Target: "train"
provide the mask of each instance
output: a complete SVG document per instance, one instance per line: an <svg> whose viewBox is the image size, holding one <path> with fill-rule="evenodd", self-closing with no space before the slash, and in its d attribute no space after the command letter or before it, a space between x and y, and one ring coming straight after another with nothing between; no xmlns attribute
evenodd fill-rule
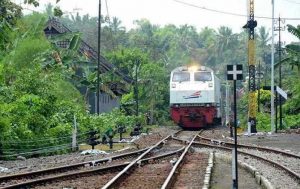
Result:
<svg viewBox="0 0 300 189"><path fill-rule="evenodd" d="M185 129L198 129L206 127L213 125L221 124L222 119L221 110L221 84L220 79L216 76L214 72L211 68L204 66L196 65L191 66L181 66L176 68L172 70L170 77L170 115L173 121L179 126Z"/></svg>

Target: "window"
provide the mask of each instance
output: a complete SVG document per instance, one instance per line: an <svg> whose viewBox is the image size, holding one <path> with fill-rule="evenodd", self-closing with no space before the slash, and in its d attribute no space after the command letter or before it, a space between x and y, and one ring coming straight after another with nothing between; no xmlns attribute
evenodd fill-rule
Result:
<svg viewBox="0 0 300 189"><path fill-rule="evenodd" d="M174 72L173 75L172 81L175 82L191 81L190 80L190 73L188 72Z"/></svg>
<svg viewBox="0 0 300 189"><path fill-rule="evenodd" d="M195 73L194 77L195 81L211 81L212 79L212 77L211 72L195 72Z"/></svg>

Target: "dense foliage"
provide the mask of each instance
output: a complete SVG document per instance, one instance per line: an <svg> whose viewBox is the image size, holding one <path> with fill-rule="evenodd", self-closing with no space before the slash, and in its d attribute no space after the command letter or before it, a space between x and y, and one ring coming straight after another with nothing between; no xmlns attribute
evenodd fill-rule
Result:
<svg viewBox="0 0 300 189"><path fill-rule="evenodd" d="M248 65L247 58L247 48L248 32L233 33L229 27L222 26L216 30L207 27L197 31L195 27L187 25L177 26L171 24L164 26L153 25L145 19L135 21L136 28L128 31L123 27L121 21L116 18L103 18L101 20L102 28L101 49L109 60L131 76L135 77L135 61L141 59L142 64L140 68L139 79L139 96L141 99L141 109L143 113L150 112L152 121L162 124L168 119L168 76L171 70L178 66L194 63L205 65L214 69L220 78L225 80L225 69L227 64L243 64L246 69ZM291 83L291 79L296 85L291 85L283 84L283 89L289 92L289 98L284 106L285 123L285 128L299 126L299 96L295 91L299 91L299 78L294 70L290 70L296 67L299 72L299 41L294 43L287 45L283 55L282 67L283 83ZM256 44L256 60L260 62L261 66L261 71L264 75L261 81L261 87L270 85L271 69L271 48L270 43L271 37L268 30L262 26L257 29L255 34ZM63 22L74 30L84 31L83 37L90 42L95 48L97 44L93 40L97 35L97 30L95 26L98 19L89 17L89 15L77 16L64 17ZM261 112L258 113L257 124L258 130L269 130L270 124L270 92L261 90L260 101ZM239 115L240 119L243 120L241 126L246 127L247 119L247 108L248 101L247 88L248 88L246 79L244 83L238 83L239 90L244 88L240 102ZM123 96L122 102L127 109L131 107L131 113L134 113L135 98L134 91L132 87L132 92ZM299 37L299 27L294 27L288 24L288 30L297 37ZM275 58L276 67L275 74L275 84L278 84L278 65L279 65L277 52ZM161 76L158 75L154 77L154 73L149 72L153 67L156 70L161 70ZM152 95L147 95L150 90L158 91ZM151 82L153 85L151 90L148 84L151 81L149 77L153 78ZM151 107L151 99L154 99L155 105ZM136 51L136 48L141 49L138 56ZM159 86L160 89L154 89L153 86ZM143 99L148 102L143 105ZM288 121L290 115L294 118ZM142 70L148 70L144 73Z"/></svg>
<svg viewBox="0 0 300 189"><path fill-rule="evenodd" d="M222 26L216 30L208 27L204 28L199 31L193 26L188 25L176 26L172 24L164 26L153 25L145 19L135 21L136 28L127 31L118 18L101 17L101 54L125 74L137 79L136 85L128 85L129 92L123 95L121 101L121 109L99 115L89 115L86 103L87 96L78 91L79 85L84 85L89 90L95 90L96 80L96 72L90 69L83 57L77 53L78 47L78 41L80 37L97 50L97 19L88 15L62 16L61 21L76 33L62 37L70 39L72 45L67 49L59 49L54 45L57 39L47 40L43 32L47 16L62 15L60 9L49 4L46 9L45 14L35 14L22 16L20 7L8 0L3 0L0 4L5 14L0 14L0 148L0 152L7 155L34 149L42 150L44 154L59 149L68 150L75 121L78 127L78 142L84 142L88 131L94 129L104 133L107 128L113 128L119 125L133 126L138 122L145 124L146 120L145 115L149 116L147 122L151 124L170 125L168 102L169 98L168 90L169 74L175 67L188 64L201 64L212 68L221 79L225 81L225 69L227 64L242 64L247 68L247 44L248 34L245 30L235 34L228 26ZM283 89L289 92L289 98L284 105L284 124L285 128L300 126L300 118L299 41L286 46L283 61L276 64L283 66ZM265 27L259 27L256 32L256 59L261 62L264 74L263 85L270 85L270 57L269 33ZM270 130L270 92L261 90L260 101L261 112L257 114L258 130ZM238 84L241 98L239 102L239 116L242 128L246 126L247 118L247 82ZM120 78L111 73L101 74L101 89L109 94L114 98L114 94L105 86L113 82L121 82ZM299 38L299 28L288 25L289 31ZM84 77L75 80L74 76L79 67L84 73ZM38 0L31 0L26 2L38 6ZM137 98L139 103L139 115L137 116L136 102ZM276 83L278 78L276 73Z"/></svg>

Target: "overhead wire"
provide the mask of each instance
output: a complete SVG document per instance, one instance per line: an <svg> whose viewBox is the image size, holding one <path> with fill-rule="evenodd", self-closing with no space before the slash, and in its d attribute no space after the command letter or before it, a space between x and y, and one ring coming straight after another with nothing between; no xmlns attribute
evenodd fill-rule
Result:
<svg viewBox="0 0 300 189"><path fill-rule="evenodd" d="M72 135L66 135L64 136L55 138L51 137L47 137L42 139L30 140L14 141L0 141L0 143L5 144L19 144L30 143L34 143L42 141L60 140L66 139L68 138L72 138ZM76 135L77 137L80 136L88 134L90 132L84 132L86 133L81 133Z"/></svg>
<svg viewBox="0 0 300 189"><path fill-rule="evenodd" d="M64 149L70 149L72 148L72 144L70 143L66 143L68 144L63 144L59 145L51 146L43 148L30 149L30 151L4 151L4 155L0 155L0 157L11 157L21 155L28 155L39 154L53 152ZM82 141L78 141L77 143L85 142L84 141L84 140Z"/></svg>
<svg viewBox="0 0 300 189"><path fill-rule="evenodd" d="M197 8L208 11L217 13L229 15L233 16L242 17L248 17L247 15L243 14L234 13L220 10L215 9L207 8L206 7L193 4L185 2L178 0L172 0L174 1L181 4L185 4L184 5L192 7ZM272 17L260 16L254 16L257 18L268 19L272 19ZM300 18L292 18L286 17L281 19L290 20L300 20Z"/></svg>
<svg viewBox="0 0 300 189"><path fill-rule="evenodd" d="M9 148L3 147L5 148L0 148L3 149L5 151L19 151L26 150L24 151L33 150L37 150L46 148L56 146L65 145L72 144L72 141L66 141L63 143L58 144L60 145L55 144L45 145L37 146L31 145L27 145L22 147L20 146L16 148L11 147ZM84 139L77 139L77 143L81 143L86 141L86 139L82 138ZM33 148L27 148L29 147L35 147Z"/></svg>
<svg viewBox="0 0 300 189"><path fill-rule="evenodd" d="M293 4L297 4L300 5L300 2L298 2L291 0L283 0L285 1Z"/></svg>
<svg viewBox="0 0 300 189"><path fill-rule="evenodd" d="M25 152L10 154L0 155L0 157L13 157L23 155L33 155L47 153L56 152L60 150L72 149L71 148L73 147L69 145L61 145L63 146L58 146L45 149L41 150L33 151Z"/></svg>

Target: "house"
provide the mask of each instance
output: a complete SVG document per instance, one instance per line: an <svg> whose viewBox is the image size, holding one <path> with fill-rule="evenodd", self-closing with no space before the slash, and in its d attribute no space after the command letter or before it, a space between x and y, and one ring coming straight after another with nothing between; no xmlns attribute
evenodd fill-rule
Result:
<svg viewBox="0 0 300 189"><path fill-rule="evenodd" d="M121 95L128 92L124 90L124 84L130 84L135 83L133 79L119 71L114 65L110 63L102 56L100 56L100 73L105 73L103 72L112 71L116 75L122 78L124 82L116 83L111 83L109 87L111 91L113 91L113 95L106 93L104 89L100 90L99 101L99 105L100 113L105 112L109 112L114 108L119 107L120 103L120 99ZM56 18L52 17L47 22L44 32L47 38L63 34L72 32ZM91 64L95 65L94 68L97 69L98 53L90 46L82 40L80 40L79 48L78 51L83 55L89 58ZM86 87L82 87L78 90L84 95L88 97L86 99L89 106L90 113L95 113L97 110L97 100L96 91L88 91ZM71 40L65 39L56 43L59 47L64 48L68 48ZM79 72L75 74L83 74Z"/></svg>

